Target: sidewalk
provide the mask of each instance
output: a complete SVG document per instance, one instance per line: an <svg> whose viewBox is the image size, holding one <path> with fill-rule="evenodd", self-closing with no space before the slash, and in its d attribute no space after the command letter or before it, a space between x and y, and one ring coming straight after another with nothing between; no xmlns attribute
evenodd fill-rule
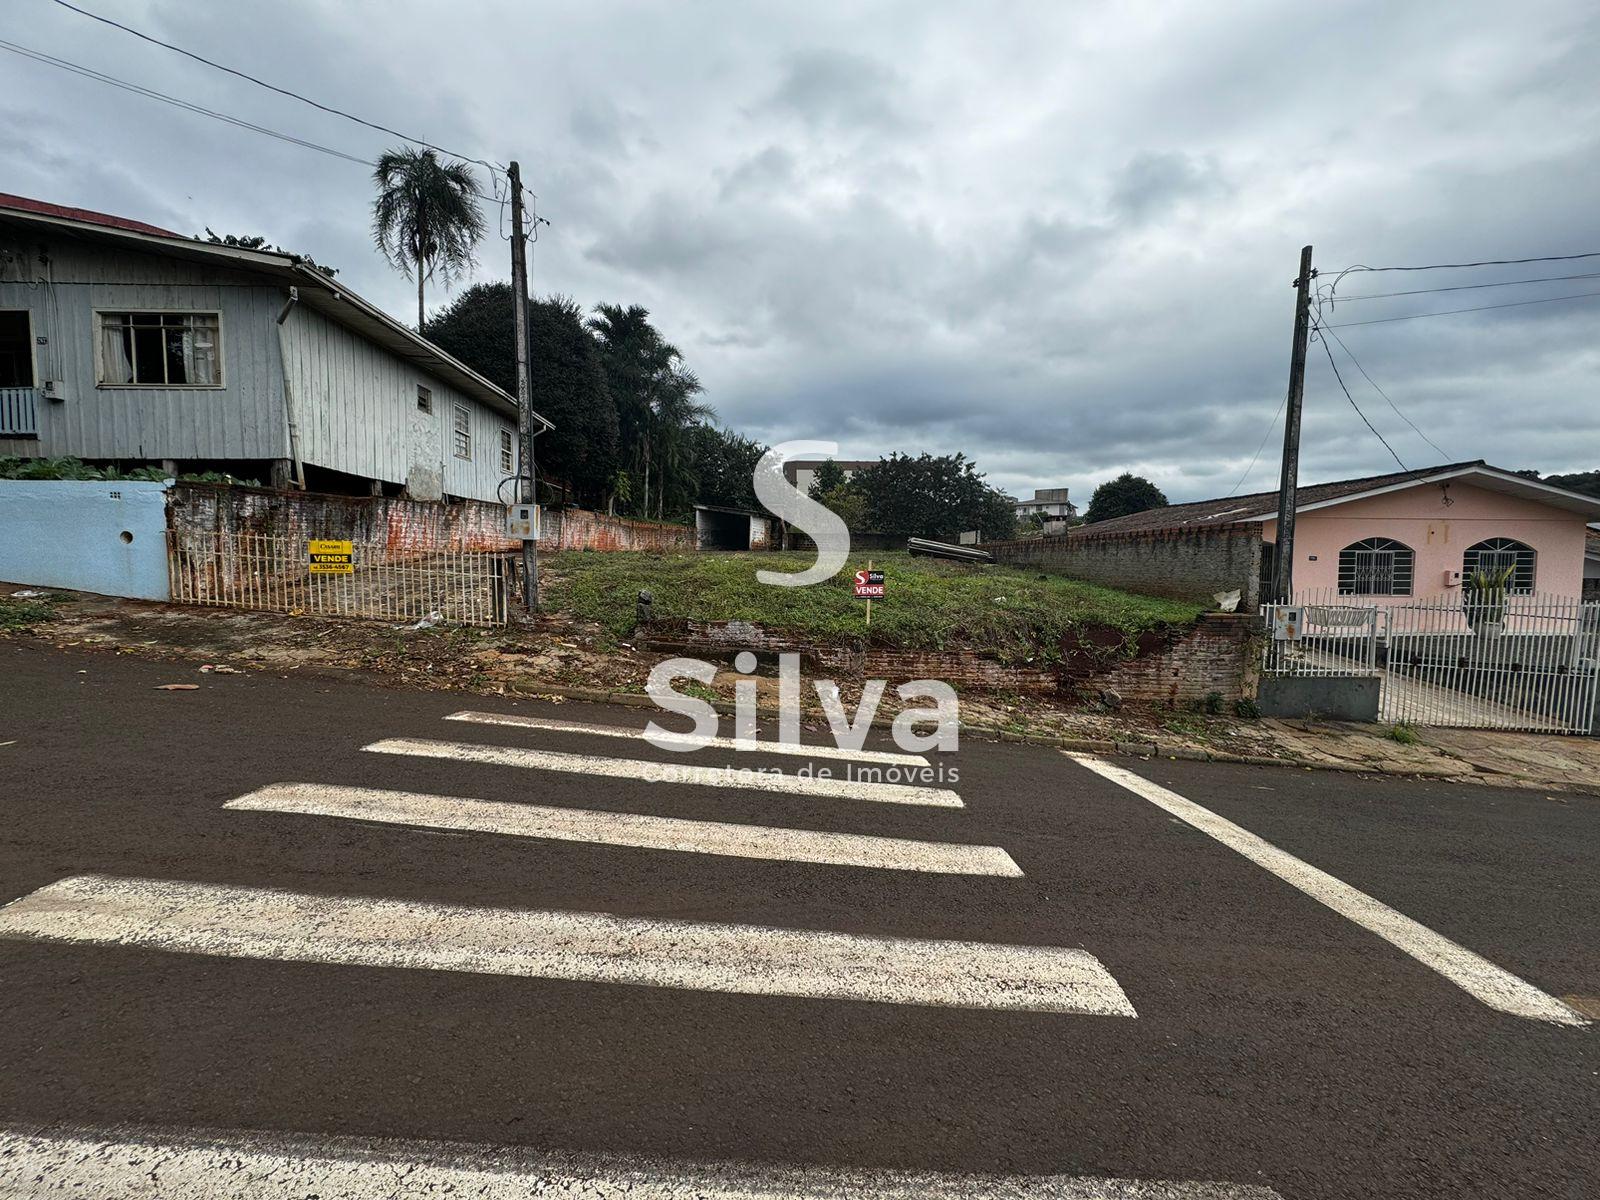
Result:
<svg viewBox="0 0 1600 1200"><path fill-rule="evenodd" d="M205 673L361 673L375 684L500 695L529 695L647 705L643 683L660 656L627 646L601 651L590 629L556 616L545 617L535 629L415 628L372 622L177 606L51 591L47 602L13 599L20 586L0 584L0 636L29 637L63 648L94 649L181 662L174 683ZM1115 710L1070 705L1054 697L974 693L962 695L963 730L969 736L1140 756L1265 764L1600 794L1600 738L1421 728L1410 745L1392 739L1386 726L1317 721L1247 720L1228 715L1129 707ZM731 710L735 673L724 671L704 696ZM900 707L890 688L879 710L879 724L891 720ZM853 712L860 688L840 679L843 702ZM776 679L759 678L763 708L775 690ZM815 703L806 716L815 728L826 728ZM7 616L27 608L28 619Z"/></svg>

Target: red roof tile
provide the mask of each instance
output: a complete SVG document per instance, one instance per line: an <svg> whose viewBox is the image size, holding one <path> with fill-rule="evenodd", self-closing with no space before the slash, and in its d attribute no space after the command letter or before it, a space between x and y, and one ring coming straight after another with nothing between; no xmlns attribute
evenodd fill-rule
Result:
<svg viewBox="0 0 1600 1200"><path fill-rule="evenodd" d="M184 238L184 235L149 224L96 211L54 204L12 194L0 193L0 210L8 209L88 223L131 232L170 238Z"/></svg>

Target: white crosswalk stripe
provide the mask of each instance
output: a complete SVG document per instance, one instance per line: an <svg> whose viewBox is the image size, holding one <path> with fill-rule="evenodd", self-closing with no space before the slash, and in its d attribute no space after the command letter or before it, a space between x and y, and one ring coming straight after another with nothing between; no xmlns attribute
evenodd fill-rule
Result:
<svg viewBox="0 0 1600 1200"><path fill-rule="evenodd" d="M915 775L914 769L893 767L854 769L848 778L826 778L765 771L747 767L714 767L604 757L582 754L413 738L390 738L362 747L369 752L446 759L459 762L507 766L640 781L761 791L790 795L941 807L963 807L961 797L951 789L883 781L885 774L900 771Z"/></svg>
<svg viewBox="0 0 1600 1200"><path fill-rule="evenodd" d="M900 752L849 749L828 745L802 745L723 737L712 737L705 745L704 749L802 757L812 759L847 760L861 762L925 767L930 764L925 756ZM497 726L645 741L645 730L616 726L534 717L528 715L463 711L447 715L446 720ZM656 740L687 748L698 747L700 743L683 734L657 734Z"/></svg>
<svg viewBox="0 0 1600 1200"><path fill-rule="evenodd" d="M304 783L274 784L228 802L227 809L316 815L444 829L477 831L515 836L761 859L937 873L1018 877L1024 874L1009 855L998 846L966 845L526 804L398 791Z"/></svg>
<svg viewBox="0 0 1600 1200"><path fill-rule="evenodd" d="M77 1129L43 1134L34 1130L0 1129L0 1198L74 1197L78 1200L300 1200L414 1200L451 1195L486 1200L520 1200L540 1196L580 1196L595 1200L1238 1200L1274 1200L1278 1193L1253 1185L1126 1180L1063 1176L989 1176L729 1164L689 1164L636 1157L539 1153L494 1147L344 1138L302 1138L239 1132L213 1133Z"/></svg>
<svg viewBox="0 0 1600 1200"><path fill-rule="evenodd" d="M166 880L85 875L61 880L0 908L0 938L127 946L211 956L451 971L726 992L934 1006L1133 1017L1137 1014L1117 982L1091 953L1077 949L886 937L569 912L496 908L300 893L274 889Z"/></svg>

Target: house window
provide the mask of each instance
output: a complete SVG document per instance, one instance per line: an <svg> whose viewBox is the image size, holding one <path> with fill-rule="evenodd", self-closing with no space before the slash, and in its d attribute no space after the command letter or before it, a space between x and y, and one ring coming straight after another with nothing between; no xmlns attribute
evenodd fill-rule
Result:
<svg viewBox="0 0 1600 1200"><path fill-rule="evenodd" d="M472 442L470 428L470 413L467 407L457 404L454 408L454 425L453 436L455 457L470 460L472 456Z"/></svg>
<svg viewBox="0 0 1600 1200"><path fill-rule="evenodd" d="M33 358L33 342L29 313L25 311L0 311L0 388L30 388L35 386Z"/></svg>
<svg viewBox="0 0 1600 1200"><path fill-rule="evenodd" d="M1466 550L1463 557L1463 579L1469 582L1479 572L1495 576L1509 568L1512 572L1507 589L1514 593L1532 593L1535 582L1535 552L1532 547L1518 541L1506 538L1492 538L1477 543Z"/></svg>
<svg viewBox="0 0 1600 1200"><path fill-rule="evenodd" d="M219 314L212 312L102 312L98 314L100 338L99 384L106 386L199 387L222 387Z"/></svg>
<svg viewBox="0 0 1600 1200"><path fill-rule="evenodd" d="M502 473L509 475L513 470L514 462L512 433L503 429L500 434L500 466Z"/></svg>
<svg viewBox="0 0 1600 1200"><path fill-rule="evenodd" d="M1338 567L1338 592L1342 595L1412 595L1414 567L1414 551L1402 544L1389 538L1369 538L1346 547L1340 551Z"/></svg>
<svg viewBox="0 0 1600 1200"><path fill-rule="evenodd" d="M417 401L417 407L419 411L430 414L433 412L432 391L426 386L418 385L416 389Z"/></svg>

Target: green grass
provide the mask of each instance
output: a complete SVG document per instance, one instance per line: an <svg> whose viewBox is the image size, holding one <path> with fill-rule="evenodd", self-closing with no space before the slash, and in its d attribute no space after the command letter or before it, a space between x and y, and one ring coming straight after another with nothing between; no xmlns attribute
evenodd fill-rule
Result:
<svg viewBox="0 0 1600 1200"><path fill-rule="evenodd" d="M18 600L7 597L0 597L0 630L24 630L32 626L50 619L53 615L53 607L45 601L26 600Z"/></svg>
<svg viewBox="0 0 1600 1200"><path fill-rule="evenodd" d="M1421 741L1420 736L1413 727L1405 722L1394 724L1386 736L1391 740L1402 745L1414 745Z"/></svg>
<svg viewBox="0 0 1600 1200"><path fill-rule="evenodd" d="M633 630L636 597L641 588L653 592L655 618L707 621L748 620L768 628L816 637L918 649L967 648L996 656L1005 661L1055 661L1074 633L1094 625L1122 631L1129 646L1138 633L1165 626L1189 626L1205 605L1130 594L1033 571L999 567L976 567L890 552L869 556L886 573L887 599L873 602L871 627L866 624L866 602L854 599L851 572L866 567L869 555L852 555L844 570L823 584L790 588L758 583L756 570L796 571L815 560L810 553L769 554L597 552L569 551L546 556L544 606L601 625L613 638L624 638Z"/></svg>

